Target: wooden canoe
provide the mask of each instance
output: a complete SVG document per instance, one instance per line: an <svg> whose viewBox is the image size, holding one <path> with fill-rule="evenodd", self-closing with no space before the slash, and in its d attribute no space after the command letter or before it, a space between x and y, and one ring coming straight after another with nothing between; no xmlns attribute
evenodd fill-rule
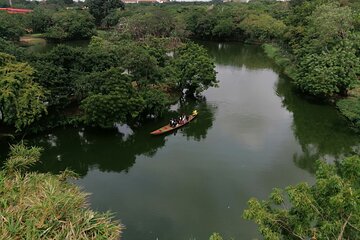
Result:
<svg viewBox="0 0 360 240"><path fill-rule="evenodd" d="M195 115L189 115L188 117L188 121L186 121L186 122L182 124L178 124L174 127L171 127L170 124L169 124L158 129L150 133L150 134L154 135L158 135L166 133L172 131L181 127L192 121L197 115L197 114Z"/></svg>

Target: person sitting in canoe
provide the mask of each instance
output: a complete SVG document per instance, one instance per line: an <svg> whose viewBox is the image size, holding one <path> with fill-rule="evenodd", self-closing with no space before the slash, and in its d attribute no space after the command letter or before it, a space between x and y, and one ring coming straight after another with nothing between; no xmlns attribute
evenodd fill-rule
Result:
<svg viewBox="0 0 360 240"><path fill-rule="evenodd" d="M183 113L182 115L182 119L183 123L185 123L187 119L186 114Z"/></svg>
<svg viewBox="0 0 360 240"><path fill-rule="evenodd" d="M186 121L186 116L184 113L180 115L182 116L179 117L179 119L178 123L180 124L184 124Z"/></svg>
<svg viewBox="0 0 360 240"><path fill-rule="evenodd" d="M170 126L172 127L176 127L177 123L176 119L172 118L171 120L170 118Z"/></svg>
<svg viewBox="0 0 360 240"><path fill-rule="evenodd" d="M169 122L170 127L173 127L173 122L174 124L172 117Z"/></svg>
<svg viewBox="0 0 360 240"><path fill-rule="evenodd" d="M177 123L180 124L182 124L182 116L180 115L177 119Z"/></svg>
<svg viewBox="0 0 360 240"><path fill-rule="evenodd" d="M193 110L192 115L195 116L198 114L197 110Z"/></svg>

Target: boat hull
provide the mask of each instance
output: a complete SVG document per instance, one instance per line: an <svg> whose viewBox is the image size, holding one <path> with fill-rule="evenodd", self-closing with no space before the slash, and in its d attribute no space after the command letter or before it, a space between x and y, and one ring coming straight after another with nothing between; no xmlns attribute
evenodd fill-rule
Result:
<svg viewBox="0 0 360 240"><path fill-rule="evenodd" d="M170 124L169 124L158 129L150 133L152 135L159 135L170 132L176 129L180 128L185 125L192 121L197 115L189 115L188 117L188 121L184 122L186 123L180 124L179 124L175 127L171 127Z"/></svg>

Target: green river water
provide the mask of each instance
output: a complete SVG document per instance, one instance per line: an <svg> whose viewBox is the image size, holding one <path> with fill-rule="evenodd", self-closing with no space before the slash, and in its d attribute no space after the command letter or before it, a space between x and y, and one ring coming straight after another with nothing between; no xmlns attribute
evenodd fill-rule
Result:
<svg viewBox="0 0 360 240"><path fill-rule="evenodd" d="M260 47L233 43L202 43L215 59L219 88L207 89L202 100L184 100L173 106L163 119L152 120L139 127L131 129L125 125L119 125L113 130L70 128L58 129L27 140L30 144L44 147L42 162L37 168L41 171L48 171L56 173L69 167L80 175L80 179L73 182L90 194L89 200L93 209L101 211L113 211L115 215L126 227L123 233L123 240L171 240L208 239L212 232L219 232L224 238L247 239L261 238L254 223L242 219L242 213L250 197L266 198L274 187L283 187L303 181L313 182L314 164L316 159L322 158L330 162L359 151L360 138L347 127L347 123L333 107L309 102L295 93L288 79L281 75L271 60L267 58ZM149 132L167 123L168 119L183 111L189 113L196 108L200 115L190 124L174 133L163 136L151 136Z"/></svg>

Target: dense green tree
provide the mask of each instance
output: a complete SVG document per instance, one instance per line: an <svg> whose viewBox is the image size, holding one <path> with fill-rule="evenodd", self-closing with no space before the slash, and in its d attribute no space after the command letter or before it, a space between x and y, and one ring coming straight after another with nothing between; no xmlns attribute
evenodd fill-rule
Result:
<svg viewBox="0 0 360 240"><path fill-rule="evenodd" d="M328 98L338 94L346 95L351 86L357 81L357 77L360 73L360 63L359 58L355 55L355 50L350 41L344 41L342 44L330 51L324 51L319 54L314 53L304 56L298 66L298 73L295 79L295 84L304 92L315 96Z"/></svg>
<svg viewBox="0 0 360 240"><path fill-rule="evenodd" d="M314 11L311 16L308 17L309 24L307 26L303 46L306 51L316 52L320 52L335 46L344 39L348 39L353 28L354 18L350 7L340 7L339 4L333 3L328 4L320 5Z"/></svg>
<svg viewBox="0 0 360 240"><path fill-rule="evenodd" d="M189 43L177 50L175 54L174 65L177 73L178 85L180 90L186 89L190 94L198 94L210 87L214 87L217 86L216 73L214 69L214 61L210 58L205 49L198 45L194 43Z"/></svg>
<svg viewBox="0 0 360 240"><path fill-rule="evenodd" d="M120 54L116 52L117 47L107 49L101 48L97 48L89 47L88 51L85 51L84 56L84 69L91 72L103 71L111 67L115 67L121 65L122 56L120 56Z"/></svg>
<svg viewBox="0 0 360 240"><path fill-rule="evenodd" d="M55 107L63 110L68 104L78 100L76 94L78 90L77 87L77 83L86 70L85 66L86 62L84 58L84 49L71 47L67 45L59 44L50 51L43 54L33 56L31 63L31 65L35 68L34 81L41 85L43 88L47 89L47 96L49 107Z"/></svg>
<svg viewBox="0 0 360 240"><path fill-rule="evenodd" d="M90 12L94 17L97 25L100 25L103 19L112 12L116 9L120 8L124 9L124 3L120 0L86 0L85 2Z"/></svg>
<svg viewBox="0 0 360 240"><path fill-rule="evenodd" d="M0 52L6 53L12 55L16 57L16 59L21 60L25 59L25 55L27 55L24 50L23 48L19 48L19 46L10 41L4 39L0 37Z"/></svg>
<svg viewBox="0 0 360 240"><path fill-rule="evenodd" d="M250 39L257 41L263 41L272 39L279 38L285 33L286 25L280 20L275 20L272 16L262 13L264 14L251 14L244 19L240 24L240 28L248 35Z"/></svg>
<svg viewBox="0 0 360 240"><path fill-rule="evenodd" d="M45 94L44 89L37 84L33 82L33 77L34 69L26 63L22 63L16 62L14 57L8 54L0 53L0 109L2 121L10 125L14 125L18 131L31 124L46 112L45 99Z"/></svg>
<svg viewBox="0 0 360 240"><path fill-rule="evenodd" d="M144 101L136 91L135 87L132 84L131 79L128 75L124 74L121 69L113 68L104 72L94 73L87 79L92 82L87 84L91 87L88 96L81 103L81 108L84 112L84 121L89 124L94 125L98 125L104 127L110 127L117 122L126 122L126 120L137 117L143 109Z"/></svg>
<svg viewBox="0 0 360 240"><path fill-rule="evenodd" d="M126 58L124 62L124 66L128 72L132 75L137 82L143 85L144 84L153 83L158 80L159 75L159 71L157 59L153 56L144 48L140 46L133 45L133 47L127 49Z"/></svg>
<svg viewBox="0 0 360 240"><path fill-rule="evenodd" d="M318 162L318 169L316 173L316 182L312 187L306 183L302 183L296 186L290 186L285 189L286 196L284 196L284 191L280 189L274 189L270 196L270 200L262 201L251 199L248 203L249 207L244 212L244 218L255 221L259 226L259 230L265 239L360 239L360 208L358 207L360 203L360 156L354 156L346 158L335 165L331 165L321 161ZM290 204L286 204L288 199Z"/></svg>
<svg viewBox="0 0 360 240"><path fill-rule="evenodd" d="M173 16L167 11L159 9L148 12L135 14L130 17L122 18L121 19L117 28L119 32L125 33L130 35L133 39L143 39L148 36L152 36L161 38L164 37L176 37L183 38L186 34L185 27L181 20L177 19Z"/></svg>
<svg viewBox="0 0 360 240"><path fill-rule="evenodd" d="M52 22L52 16L53 12L45 8L42 8L41 7L34 9L34 11L33 12L29 14L29 25L28 27L32 29L33 33L43 33L47 31L50 26L51 28Z"/></svg>
<svg viewBox="0 0 360 240"><path fill-rule="evenodd" d="M66 69L60 66L55 65L50 62L39 61L33 64L34 68L38 70L34 73L34 81L38 83L45 89L47 89L47 99L49 103L49 107L52 106L56 106L62 108L66 106L71 100L74 96L76 90L75 86L76 80Z"/></svg>
<svg viewBox="0 0 360 240"><path fill-rule="evenodd" d="M168 107L170 102L166 93L160 90L162 89L149 88L145 88L140 91L140 96L141 94L142 99L144 99L144 103L142 111L142 115L146 116L149 115L153 115L158 116L162 114L167 107Z"/></svg>
<svg viewBox="0 0 360 240"><path fill-rule="evenodd" d="M19 40L20 36L22 36L25 32L24 26L21 23L22 16L15 15L9 14L3 11L0 11L0 37L7 40Z"/></svg>
<svg viewBox="0 0 360 240"><path fill-rule="evenodd" d="M215 26L212 31L212 34L217 37L221 39L226 39L232 36L235 29L235 25L232 20L233 19L228 18L226 19L221 19Z"/></svg>
<svg viewBox="0 0 360 240"><path fill-rule="evenodd" d="M71 70L73 69L77 70L81 69L81 67L83 59L84 51L80 48L75 48L68 45L63 44L59 44L50 51L39 57L41 61L49 62L54 65L57 66L62 67L67 70Z"/></svg>
<svg viewBox="0 0 360 240"><path fill-rule="evenodd" d="M48 30L46 37L51 39L60 40L87 39L91 38L91 36L95 35L95 26L93 17L86 11L80 10L79 11L73 10L67 10L65 11L61 11L54 14L52 18L53 24Z"/></svg>
<svg viewBox="0 0 360 240"><path fill-rule="evenodd" d="M216 15L211 12L207 11L201 8L194 11L193 11L189 14L186 21L187 23L187 29L192 33L190 34L198 38L208 39L212 37L212 32L214 28L217 23Z"/></svg>

